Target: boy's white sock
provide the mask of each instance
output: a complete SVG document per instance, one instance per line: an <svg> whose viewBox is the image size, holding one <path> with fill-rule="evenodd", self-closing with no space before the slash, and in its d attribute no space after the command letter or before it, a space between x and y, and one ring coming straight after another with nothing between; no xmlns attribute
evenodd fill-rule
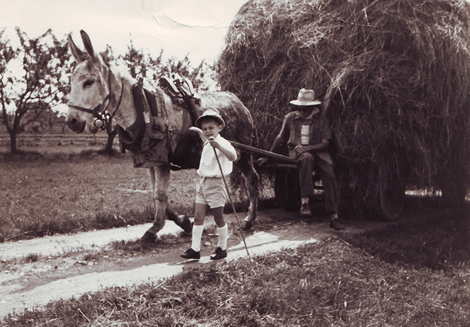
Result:
<svg viewBox="0 0 470 327"><path fill-rule="evenodd" d="M192 238L191 247L194 251L198 252L200 251L202 234L204 229L204 226L202 225L193 225L192 234Z"/></svg>
<svg viewBox="0 0 470 327"><path fill-rule="evenodd" d="M227 249L228 231L228 227L226 223L223 227L219 228L219 227L217 228L218 236L218 248L219 246L222 250L226 250Z"/></svg>

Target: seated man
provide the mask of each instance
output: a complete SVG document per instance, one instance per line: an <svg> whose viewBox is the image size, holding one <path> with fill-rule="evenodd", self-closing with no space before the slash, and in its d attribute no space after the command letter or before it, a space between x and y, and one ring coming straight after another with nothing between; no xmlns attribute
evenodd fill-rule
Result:
<svg viewBox="0 0 470 327"><path fill-rule="evenodd" d="M325 211L330 217L330 227L336 230L343 229L339 223L338 214L338 207L339 197L338 186L333 167L333 162L328 150L331 137L328 121L321 115L319 105L322 103L315 98L315 94L313 90L300 89L297 100L289 102L294 105L296 110L289 113L284 117L283 124L280 132L277 136L271 148L270 152L279 152L281 146L287 145L290 157L299 159L299 174L301 194L301 206L300 211L301 215L312 216L309 204L309 198L314 195L314 183L312 179L312 174L315 167L319 170L324 186L326 205Z"/></svg>

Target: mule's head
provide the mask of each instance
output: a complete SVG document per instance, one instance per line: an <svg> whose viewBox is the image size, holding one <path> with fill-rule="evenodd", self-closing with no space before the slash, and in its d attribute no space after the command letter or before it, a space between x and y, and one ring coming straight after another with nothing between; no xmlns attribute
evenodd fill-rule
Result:
<svg viewBox="0 0 470 327"><path fill-rule="evenodd" d="M87 125L90 131L95 132L97 128L94 123L95 117L93 111L98 112L103 109L107 102L110 93L108 79L109 73L109 67L106 62L107 56L107 51L99 55L95 53L90 39L86 32L82 30L80 33L86 52L84 52L76 46L70 34L68 37L68 44L72 54L77 62L77 64L73 72L70 80L71 86L71 92L68 106L67 123L70 129L77 133L82 133Z"/></svg>

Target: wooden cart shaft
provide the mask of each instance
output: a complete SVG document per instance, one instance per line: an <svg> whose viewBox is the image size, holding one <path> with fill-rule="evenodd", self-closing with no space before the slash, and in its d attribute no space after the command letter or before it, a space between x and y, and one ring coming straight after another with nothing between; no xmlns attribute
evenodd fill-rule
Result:
<svg viewBox="0 0 470 327"><path fill-rule="evenodd" d="M293 164L297 164L298 160L290 157L269 151L261 149L247 145L239 143L234 141L230 141L233 147L241 151L257 154L261 156L266 156L286 163Z"/></svg>

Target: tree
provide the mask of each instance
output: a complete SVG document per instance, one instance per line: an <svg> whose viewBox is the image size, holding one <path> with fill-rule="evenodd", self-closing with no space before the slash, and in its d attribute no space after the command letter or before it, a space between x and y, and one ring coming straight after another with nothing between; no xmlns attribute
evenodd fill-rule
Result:
<svg viewBox="0 0 470 327"><path fill-rule="evenodd" d="M16 47L12 46L9 39L4 35L5 30L0 31L0 91L1 121L5 125L10 136L10 153L17 153L17 136L28 125L37 120L44 111L59 103L65 103L69 89L67 77L71 71L70 58L68 51L66 39L59 41L52 33L50 29L43 34L36 38L30 38L17 27L16 32L20 45ZM24 117L30 111L34 114Z"/></svg>
<svg viewBox="0 0 470 327"><path fill-rule="evenodd" d="M152 87L157 87L159 78L163 75L162 68L162 63L163 49L160 53L157 58L153 58L152 55L144 53L142 49L136 49L133 44L132 39L128 45L126 54L123 56L119 56L118 60L123 64L128 67L131 76L136 79L143 78L145 82Z"/></svg>
<svg viewBox="0 0 470 327"><path fill-rule="evenodd" d="M38 108L42 107L36 103L32 103L31 106L35 109L30 109L23 117L23 121L28 121L32 119L30 118L36 117L29 126L25 128L24 132L44 133L60 133L62 130L62 126L67 124L66 123L65 115L57 111L53 111L52 109L47 106L47 108L43 110ZM42 112L38 115L38 110ZM23 130L20 131L23 132Z"/></svg>

